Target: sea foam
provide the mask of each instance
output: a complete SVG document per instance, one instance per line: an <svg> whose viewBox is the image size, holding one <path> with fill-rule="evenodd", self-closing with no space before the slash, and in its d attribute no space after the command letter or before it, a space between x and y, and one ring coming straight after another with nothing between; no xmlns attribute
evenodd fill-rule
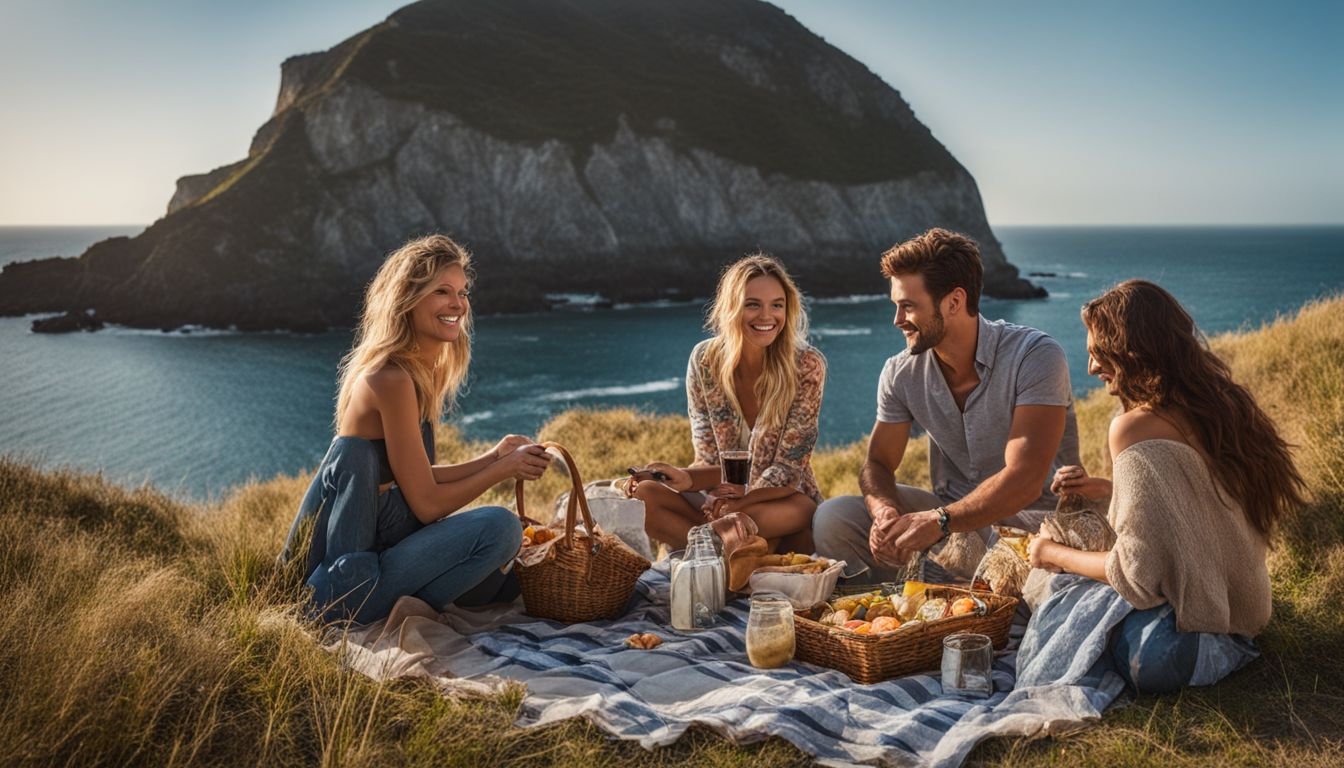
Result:
<svg viewBox="0 0 1344 768"><path fill-rule="evenodd" d="M681 379L675 377L631 385L587 388L583 389L554 392L541 395L537 399L548 401L561 401L585 398L644 394L677 389L681 384Z"/></svg>

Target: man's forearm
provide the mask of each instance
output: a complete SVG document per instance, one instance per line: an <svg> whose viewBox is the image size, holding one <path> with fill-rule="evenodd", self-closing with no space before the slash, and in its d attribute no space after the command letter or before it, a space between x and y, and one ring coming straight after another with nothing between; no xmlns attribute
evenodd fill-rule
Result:
<svg viewBox="0 0 1344 768"><path fill-rule="evenodd" d="M1002 470L984 481L965 497L945 507L948 513L950 530L957 532L975 530L992 524L1016 514L1040 497L1042 487L1031 473L1009 467Z"/></svg>
<svg viewBox="0 0 1344 768"><path fill-rule="evenodd" d="M900 509L896 501L896 485L894 477L894 469L888 468L877 462L870 459L865 462L860 472L859 485L864 497L865 504L871 516L876 507L882 505L889 506L901 512L909 511Z"/></svg>

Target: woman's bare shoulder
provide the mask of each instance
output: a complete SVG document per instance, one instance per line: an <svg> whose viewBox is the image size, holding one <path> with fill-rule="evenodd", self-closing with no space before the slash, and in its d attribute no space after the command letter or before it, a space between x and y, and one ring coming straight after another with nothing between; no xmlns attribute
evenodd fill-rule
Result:
<svg viewBox="0 0 1344 768"><path fill-rule="evenodd" d="M414 383L410 375L401 366L389 361L377 369L362 376L362 381L380 400L390 397L400 397L409 393L414 398Z"/></svg>
<svg viewBox="0 0 1344 768"><path fill-rule="evenodd" d="M1115 417L1110 424L1108 440L1112 456L1118 456L1120 452L1137 443L1147 440L1164 439L1189 444L1186 435L1181 432L1169 417L1165 417L1147 408L1134 408Z"/></svg>

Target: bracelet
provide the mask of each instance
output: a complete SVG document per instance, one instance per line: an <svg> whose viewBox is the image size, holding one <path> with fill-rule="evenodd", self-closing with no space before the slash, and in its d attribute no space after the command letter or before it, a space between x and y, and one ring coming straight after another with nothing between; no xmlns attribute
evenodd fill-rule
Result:
<svg viewBox="0 0 1344 768"><path fill-rule="evenodd" d="M932 510L938 513L938 524L942 534L942 539L950 535L950 517L947 511L944 507L940 506Z"/></svg>

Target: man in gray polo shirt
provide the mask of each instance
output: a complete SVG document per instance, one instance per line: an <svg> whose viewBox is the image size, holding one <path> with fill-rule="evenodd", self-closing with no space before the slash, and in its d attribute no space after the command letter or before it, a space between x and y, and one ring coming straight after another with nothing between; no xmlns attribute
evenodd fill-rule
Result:
<svg viewBox="0 0 1344 768"><path fill-rule="evenodd" d="M904 334L908 349L888 360L879 379L877 417L859 483L864 496L835 497L821 504L814 517L814 536L818 553L848 561L846 575L858 581L898 580L909 562L953 533L976 531L990 543L989 524L1000 523L1033 530L1057 501L1048 486L1056 468L1080 463L1069 373L1061 346L1041 331L1000 321L987 322L978 310L983 270L976 243L965 237L939 228L891 248L882 258L882 271L889 278L896 326ZM894 475L905 453L913 422L928 434L932 492L895 483ZM965 577L968 564L947 564L948 570Z"/></svg>

